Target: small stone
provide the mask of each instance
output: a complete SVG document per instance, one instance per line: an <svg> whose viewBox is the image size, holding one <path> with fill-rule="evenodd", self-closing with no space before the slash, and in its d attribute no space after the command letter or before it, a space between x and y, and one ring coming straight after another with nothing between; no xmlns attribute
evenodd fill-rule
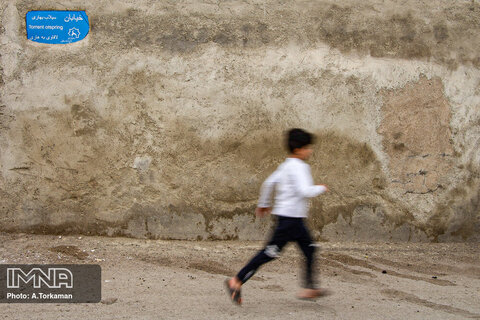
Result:
<svg viewBox="0 0 480 320"><path fill-rule="evenodd" d="M101 300L102 305L103 304L110 305L114 303L119 299L117 298L109 298Z"/></svg>
<svg viewBox="0 0 480 320"><path fill-rule="evenodd" d="M385 270L382 271L383 274L387 274L387 271Z"/></svg>

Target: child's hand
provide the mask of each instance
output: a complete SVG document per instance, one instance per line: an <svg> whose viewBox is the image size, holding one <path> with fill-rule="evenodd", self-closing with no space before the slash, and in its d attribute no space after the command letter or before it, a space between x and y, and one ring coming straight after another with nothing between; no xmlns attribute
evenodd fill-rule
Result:
<svg viewBox="0 0 480 320"><path fill-rule="evenodd" d="M327 186L325 185L321 185L323 184L319 185L320 186L321 186L325 187L326 191L324 192L328 192L329 190Z"/></svg>
<svg viewBox="0 0 480 320"><path fill-rule="evenodd" d="M257 207L255 211L256 215L260 217L264 217L266 215L270 214L271 211L271 207Z"/></svg>

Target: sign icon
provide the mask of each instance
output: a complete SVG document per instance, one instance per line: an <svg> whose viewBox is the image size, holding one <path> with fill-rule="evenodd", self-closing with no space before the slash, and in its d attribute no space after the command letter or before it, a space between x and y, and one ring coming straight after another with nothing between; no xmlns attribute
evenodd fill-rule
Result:
<svg viewBox="0 0 480 320"><path fill-rule="evenodd" d="M80 30L76 28L71 28L70 30L69 28L68 35L73 38L77 38L77 40L80 36Z"/></svg>

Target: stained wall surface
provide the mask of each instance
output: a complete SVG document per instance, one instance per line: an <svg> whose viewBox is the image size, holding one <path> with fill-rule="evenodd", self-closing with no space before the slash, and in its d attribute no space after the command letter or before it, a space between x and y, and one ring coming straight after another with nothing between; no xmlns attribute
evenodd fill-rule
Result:
<svg viewBox="0 0 480 320"><path fill-rule="evenodd" d="M310 163L314 182L328 184L330 192L312 200L309 221L316 240L411 241L480 241L480 4L476 1L352 1L210 1L45 1L9 0L0 2L0 230L18 232L95 234L170 239L264 239L272 220L255 218L253 213L262 181L284 160L283 134L289 127L302 127L316 134L317 139ZM42 45L26 39L25 14L32 10L86 10L91 30L85 40L69 45Z"/></svg>

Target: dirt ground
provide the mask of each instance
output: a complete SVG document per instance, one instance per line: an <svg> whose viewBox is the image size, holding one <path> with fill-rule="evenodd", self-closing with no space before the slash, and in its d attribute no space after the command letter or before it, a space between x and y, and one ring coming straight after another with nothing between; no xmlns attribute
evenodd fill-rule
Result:
<svg viewBox="0 0 480 320"><path fill-rule="evenodd" d="M335 294L312 302L297 300L295 296L300 282L302 257L294 244L288 245L279 259L264 266L244 287L242 293L244 300L243 307L234 306L229 300L223 286L223 279L234 274L264 243L253 241L219 241L203 242L147 240L124 238L14 234L0 233L0 263L65 263L100 264L102 269L102 302L94 304L2 304L1 319L255 319L480 319L480 249L477 243L319 243L318 265L322 287L330 288Z"/></svg>

